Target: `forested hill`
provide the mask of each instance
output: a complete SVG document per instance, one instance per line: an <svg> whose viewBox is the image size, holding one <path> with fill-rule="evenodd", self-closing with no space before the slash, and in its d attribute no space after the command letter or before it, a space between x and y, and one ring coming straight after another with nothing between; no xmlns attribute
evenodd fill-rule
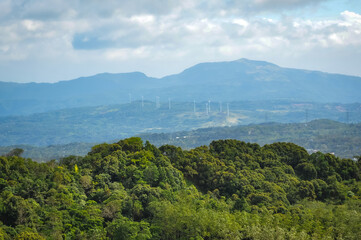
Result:
<svg viewBox="0 0 361 240"><path fill-rule="evenodd" d="M160 146L167 144L175 145L187 149L210 144L213 140L224 139L235 139L247 142L255 142L261 145L277 142L291 142L299 145L305 148L309 151L318 151L332 153L345 158L353 158L353 156L361 154L361 123L353 124L348 124L324 119L322 120L316 120L306 123L276 123L254 124L243 126L218 127L198 129L191 131L184 131L172 133L151 133L138 135L143 139L151 141L155 145Z"/></svg>
<svg viewBox="0 0 361 240"><path fill-rule="evenodd" d="M18 83L0 82L0 116L20 115L43 112L67 108L125 103L134 100L140 100L142 96L147 100L155 100L157 96L164 100L170 99L181 102L192 101L220 101L224 102L246 100L276 100L283 99L301 101L334 102L347 103L361 102L359 91L361 87L361 78L350 76L295 69L283 68L268 62L240 59L235 61L225 62L204 63L198 64L177 74L160 78L153 78L139 72L114 74L106 73L88 77L54 83Z"/></svg>
<svg viewBox="0 0 361 240"><path fill-rule="evenodd" d="M0 157L0 239L219 239L358 239L361 234L361 157L356 161L338 158L330 154L316 153L309 155L305 149L291 143L276 143L264 146L233 140L224 140L214 141L210 145L188 150L168 145L158 148L148 142L144 144L140 138L129 138L113 144L103 144L94 146L87 156L81 157L72 156L63 159L58 163L54 161L39 163L18 156L20 152L15 151L5 157Z"/></svg>
<svg viewBox="0 0 361 240"><path fill-rule="evenodd" d="M355 124L348 124L327 120L316 120L306 123L277 123L255 124L243 126L219 127L206 128L189 131L185 131L169 133L163 133L143 134L139 135L144 141L148 140L158 147L167 144L179 146L185 149L189 149L205 145L209 145L213 140L224 139L235 139L247 142L254 142L262 145L282 141L295 143L305 148L310 152L317 151L333 153L337 156L345 158L352 158L356 155L361 155L361 123ZM0 155L3 155L15 148L20 148L24 150L23 156L29 158L39 161L45 161L53 159L59 159L66 156L73 155L86 155L94 144L90 143L71 143L62 145L51 145L42 147L38 147L29 145L15 145L0 147ZM114 140L108 142L111 144Z"/></svg>

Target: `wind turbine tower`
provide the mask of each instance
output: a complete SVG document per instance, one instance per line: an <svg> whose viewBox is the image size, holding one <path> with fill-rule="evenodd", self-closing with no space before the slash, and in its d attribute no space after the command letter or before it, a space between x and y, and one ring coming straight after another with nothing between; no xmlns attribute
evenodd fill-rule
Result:
<svg viewBox="0 0 361 240"><path fill-rule="evenodd" d="M265 111L265 121L267 124L268 120L268 113L269 112Z"/></svg>
<svg viewBox="0 0 361 240"><path fill-rule="evenodd" d="M346 114L346 123L349 123L349 111L347 109Z"/></svg>
<svg viewBox="0 0 361 240"><path fill-rule="evenodd" d="M228 119L230 115L229 107L229 103L227 103L227 115Z"/></svg>
<svg viewBox="0 0 361 240"><path fill-rule="evenodd" d="M159 96L156 96L156 108L159 109L160 107L160 100Z"/></svg>

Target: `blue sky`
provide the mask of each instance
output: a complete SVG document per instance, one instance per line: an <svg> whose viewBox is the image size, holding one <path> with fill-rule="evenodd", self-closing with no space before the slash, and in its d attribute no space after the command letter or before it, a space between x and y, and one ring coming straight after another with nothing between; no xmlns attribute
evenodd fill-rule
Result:
<svg viewBox="0 0 361 240"><path fill-rule="evenodd" d="M361 76L361 0L229 0L224 1L214 0L121 0L71 0L0 0L0 81L15 82L55 82L103 72L122 72L141 71L149 76L158 77L176 73L199 62L235 60L241 58L269 61L284 67L298 68Z"/></svg>

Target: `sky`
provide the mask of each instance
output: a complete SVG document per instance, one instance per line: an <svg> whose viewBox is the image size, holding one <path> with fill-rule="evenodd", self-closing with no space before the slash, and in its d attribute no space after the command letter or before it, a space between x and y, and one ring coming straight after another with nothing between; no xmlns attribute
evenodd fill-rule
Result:
<svg viewBox="0 0 361 240"><path fill-rule="evenodd" d="M151 77L160 77L178 73L189 67L201 62L230 61L243 58L272 62L280 66L361 76L361 0L188 0L0 0L0 81L11 82L54 82L107 72L115 73L140 71Z"/></svg>

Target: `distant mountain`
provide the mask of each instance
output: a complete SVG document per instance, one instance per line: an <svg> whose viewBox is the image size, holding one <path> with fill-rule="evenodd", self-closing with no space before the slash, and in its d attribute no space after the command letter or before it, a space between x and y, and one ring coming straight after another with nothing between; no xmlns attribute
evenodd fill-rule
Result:
<svg viewBox="0 0 361 240"><path fill-rule="evenodd" d="M73 80L54 83L14 83L0 82L0 116L29 114L61 109L78 107L103 105L110 104L123 103L129 101L129 94L137 89L146 89L150 92L157 84L157 79L150 78L142 73L136 72L130 73L113 74L105 73L89 77L84 77Z"/></svg>
<svg viewBox="0 0 361 240"><path fill-rule="evenodd" d="M73 80L54 83L18 83L0 82L0 116L20 115L74 107L93 106L124 103L141 98L154 101L157 96L162 100L170 99L180 101L204 101L208 100L217 101L264 100L276 100L283 99L299 101L338 102L344 103L361 102L361 95L359 91L361 87L361 77L325 73L312 71L284 68L268 62L241 59L236 61L226 62L202 63L185 70L181 73L161 78L151 78L140 72L114 74L104 73L89 77L84 77Z"/></svg>
<svg viewBox="0 0 361 240"><path fill-rule="evenodd" d="M241 59L236 61L228 62L202 63L188 69L179 74L170 76L164 78L167 82L171 82L172 86L165 91L180 98L179 93L189 99L195 98L201 100L212 99L218 101L247 100L268 100L283 99L303 101L330 102L337 102L348 103L361 101L361 94L358 93L361 88L361 78L357 77L335 74L321 73L323 72L283 68L271 63L260 61L254 61L245 59Z"/></svg>

